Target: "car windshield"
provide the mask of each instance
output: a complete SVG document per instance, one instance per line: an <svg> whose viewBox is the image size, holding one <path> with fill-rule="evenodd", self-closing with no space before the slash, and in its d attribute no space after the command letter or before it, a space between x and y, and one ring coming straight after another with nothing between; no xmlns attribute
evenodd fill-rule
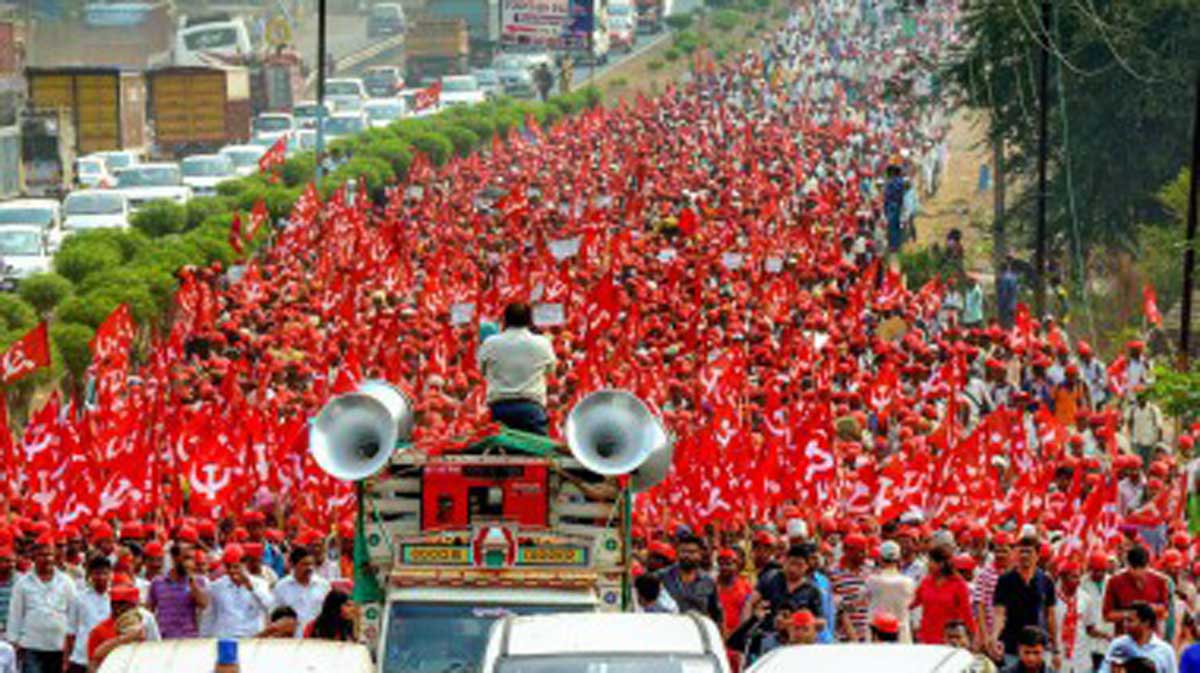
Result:
<svg viewBox="0 0 1200 673"><path fill-rule="evenodd" d="M629 28L633 26L632 18L628 16L610 16L610 26L620 28Z"/></svg>
<svg viewBox="0 0 1200 673"><path fill-rule="evenodd" d="M478 84L474 77L447 77L442 80L442 87L444 92L473 92L479 89Z"/></svg>
<svg viewBox="0 0 1200 673"><path fill-rule="evenodd" d="M67 216L78 215L110 215L121 214L124 209L124 198L119 194L108 192L83 192L69 195L64 203L64 210Z"/></svg>
<svg viewBox="0 0 1200 673"><path fill-rule="evenodd" d="M220 28L210 28L190 33L183 38L188 49L193 51L217 49L230 47L235 45L237 41L236 31L228 26Z"/></svg>
<svg viewBox="0 0 1200 673"><path fill-rule="evenodd" d="M177 186L181 184L181 175L179 169L173 166L165 166L161 167L141 167L124 169L120 171L117 177L118 188L141 187L162 187Z"/></svg>
<svg viewBox="0 0 1200 673"><path fill-rule="evenodd" d="M496 619L511 614L526 615L584 611L567 606L533 605L480 607L471 605L393 603L390 608L381 673L466 673L478 670L492 624Z"/></svg>
<svg viewBox="0 0 1200 673"><path fill-rule="evenodd" d="M297 118L315 118L320 107L314 104L312 105L304 105L293 107L293 116Z"/></svg>
<svg viewBox="0 0 1200 673"><path fill-rule="evenodd" d="M114 153L112 154L103 155L103 159L111 171L114 170L131 166L133 162L132 156L122 153Z"/></svg>
<svg viewBox="0 0 1200 673"><path fill-rule="evenodd" d="M53 218L53 211L48 208L26 207L13 207L0 209L0 224L35 224L46 226L52 222Z"/></svg>
<svg viewBox="0 0 1200 673"><path fill-rule="evenodd" d="M290 130L291 126L290 120L285 117L258 117L254 123L254 130L257 132L277 132Z"/></svg>
<svg viewBox="0 0 1200 673"><path fill-rule="evenodd" d="M97 175L102 172L102 163L98 160L80 160L77 164L77 172L81 175L86 176Z"/></svg>
<svg viewBox="0 0 1200 673"><path fill-rule="evenodd" d="M329 81L326 86L326 95L356 96L362 95L360 89L356 82L347 82Z"/></svg>
<svg viewBox="0 0 1200 673"><path fill-rule="evenodd" d="M16 231L0 229L0 255L15 256L34 256L42 254L41 237L37 232L24 230Z"/></svg>
<svg viewBox="0 0 1200 673"><path fill-rule="evenodd" d="M371 14L372 18L378 20L393 20L399 18L399 12L397 8L388 6L381 5L373 8Z"/></svg>
<svg viewBox="0 0 1200 673"><path fill-rule="evenodd" d="M372 105L365 108L365 112L371 121L376 121L393 120L399 118L403 112L403 106L399 102L386 104Z"/></svg>
<svg viewBox="0 0 1200 673"><path fill-rule="evenodd" d="M256 165L264 152L263 148L257 147L252 148L232 149L222 150L221 154L230 159L235 167L240 168Z"/></svg>
<svg viewBox="0 0 1200 673"><path fill-rule="evenodd" d="M499 81L496 73L492 71L478 71L473 75L478 83L481 85L490 85L495 84Z"/></svg>
<svg viewBox="0 0 1200 673"><path fill-rule="evenodd" d="M718 668L710 657L669 654L653 654L625 655L597 653L584 655L557 656L515 657L500 659L496 673L717 673Z"/></svg>
<svg viewBox="0 0 1200 673"><path fill-rule="evenodd" d="M608 13L610 17L621 17L630 16L632 13L632 5L614 5L610 4L608 7Z"/></svg>
<svg viewBox="0 0 1200 673"><path fill-rule="evenodd" d="M512 55L497 57L493 63L493 67L498 70L516 70L526 68L526 62L523 57Z"/></svg>
<svg viewBox="0 0 1200 673"><path fill-rule="evenodd" d="M354 117L336 117L327 119L325 126L326 132L333 135L346 135L360 132L365 130L364 124L362 118L356 116Z"/></svg>
<svg viewBox="0 0 1200 673"><path fill-rule="evenodd" d="M193 177L197 178L210 177L221 177L231 175L233 171L233 167L228 157L190 157L182 160L181 167L183 177Z"/></svg>

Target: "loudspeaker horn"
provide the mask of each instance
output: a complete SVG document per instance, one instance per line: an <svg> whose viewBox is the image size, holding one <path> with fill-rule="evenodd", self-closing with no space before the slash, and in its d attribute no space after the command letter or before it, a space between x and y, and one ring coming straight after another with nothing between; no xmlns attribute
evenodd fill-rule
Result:
<svg viewBox="0 0 1200 673"><path fill-rule="evenodd" d="M335 478L347 481L357 481L373 475L388 463L397 443L410 439L413 422L411 406L403 394L391 385L381 381L367 381L357 391L339 396L328 402L311 424L309 434L310 453L321 468Z"/></svg>
<svg viewBox="0 0 1200 673"><path fill-rule="evenodd" d="M566 420L565 437L573 456L589 470L602 475L635 474L656 453L671 444L661 422L640 399L628 392L620 390L601 390L588 395L573 407ZM657 466L648 470L642 481L648 483L656 478L659 482L666 472ZM668 454L666 464L671 463Z"/></svg>

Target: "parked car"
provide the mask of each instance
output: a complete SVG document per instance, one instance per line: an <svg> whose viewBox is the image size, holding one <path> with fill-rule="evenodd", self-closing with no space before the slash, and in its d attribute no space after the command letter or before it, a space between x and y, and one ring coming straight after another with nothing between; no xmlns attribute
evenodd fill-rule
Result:
<svg viewBox="0 0 1200 673"><path fill-rule="evenodd" d="M478 669L482 673L585 673L593 671L670 671L692 673L729 673L730 667L720 631L708 618L697 614L631 613L562 613L544 615L510 616L497 620L491 628L482 664ZM798 668L793 671L821 671L834 669Z"/></svg>
<svg viewBox="0 0 1200 673"><path fill-rule="evenodd" d="M875 673L886 670L890 673L969 673L974 670L974 657L968 651L945 646L885 644L839 644L835 645L802 645L781 647L770 651L751 666L746 673L794 673L798 671L836 671L840 673Z"/></svg>
<svg viewBox="0 0 1200 673"><path fill-rule="evenodd" d="M324 138L327 143L342 137L359 133L367 129L370 125L367 117L362 111L356 112L336 112L325 120L325 129Z"/></svg>
<svg viewBox="0 0 1200 673"><path fill-rule="evenodd" d="M206 154L186 157L180 163L184 184L191 188L196 196L212 196L217 194L217 185L225 181L237 178L238 174L235 166L230 156L219 154Z"/></svg>
<svg viewBox="0 0 1200 673"><path fill-rule="evenodd" d="M362 80L367 93L371 98L383 98L394 97L398 91L404 88L403 70L397 66L374 66L367 69Z"/></svg>
<svg viewBox="0 0 1200 673"><path fill-rule="evenodd" d="M122 192L115 190L75 192L67 196L62 207L65 218L63 224L64 237L86 230L101 228L126 229L130 228L130 217L131 213L128 199Z"/></svg>
<svg viewBox="0 0 1200 673"><path fill-rule="evenodd" d="M424 117L436 114L443 109L443 104L440 102L426 108L418 110L416 103L416 98L421 89L406 89L400 92L399 97L403 102L406 108L408 116L413 117Z"/></svg>
<svg viewBox="0 0 1200 673"><path fill-rule="evenodd" d="M316 101L301 101L293 105L292 114L298 128L305 129L315 129L317 124L316 120L318 112L321 108ZM330 113L329 105L324 105L324 116L328 116Z"/></svg>
<svg viewBox="0 0 1200 673"><path fill-rule="evenodd" d="M259 171L258 161L266 151L264 147L257 145L230 145L220 149L219 154L228 158L233 164L236 176L245 177L253 175Z"/></svg>
<svg viewBox="0 0 1200 673"><path fill-rule="evenodd" d="M367 20L367 37L372 38L403 34L406 26L406 20L403 6L399 3L379 3L372 7Z"/></svg>
<svg viewBox="0 0 1200 673"><path fill-rule="evenodd" d="M59 202L51 199L19 199L0 203L0 226L21 225L30 225L39 227L44 233L52 251L57 249L57 244L61 241L63 220L62 207Z"/></svg>
<svg viewBox="0 0 1200 673"><path fill-rule="evenodd" d="M150 202L157 200L170 200L184 206L192 197L192 190L183 184L182 175L178 164L163 162L141 164L118 170L116 188L128 198L130 210L136 212Z"/></svg>
<svg viewBox="0 0 1200 673"><path fill-rule="evenodd" d="M344 111L358 111L368 97L367 92L362 79L356 78L341 78L339 79L331 79L326 82L325 93L326 104L335 112Z"/></svg>
<svg viewBox="0 0 1200 673"><path fill-rule="evenodd" d="M610 43L613 48L628 52L632 50L636 37L636 28L635 21L632 15L609 15L609 23Z"/></svg>
<svg viewBox="0 0 1200 673"><path fill-rule="evenodd" d="M443 106L450 107L458 105L467 105L485 102L486 97L477 80L472 75L451 75L442 77L441 102Z"/></svg>
<svg viewBox="0 0 1200 673"><path fill-rule="evenodd" d="M110 174L114 174L119 169L125 168L137 165L141 163L141 158L139 154L133 151L122 150L96 152L88 156L100 158L105 161L106 166Z"/></svg>
<svg viewBox="0 0 1200 673"><path fill-rule="evenodd" d="M365 103L362 112L367 118L369 125L373 128L383 128L404 117L406 109L403 101L397 98L385 99L372 100Z"/></svg>
<svg viewBox="0 0 1200 673"><path fill-rule="evenodd" d="M504 88L497 71L489 68L490 69L472 69L471 74L476 80L480 88L484 93L486 98L491 99L504 94Z"/></svg>
<svg viewBox="0 0 1200 673"><path fill-rule="evenodd" d="M505 95L521 99L532 99L538 96L537 86L533 76L528 70L522 69L500 71L499 75Z"/></svg>
<svg viewBox="0 0 1200 673"><path fill-rule="evenodd" d="M112 186L113 178L109 171L105 161L101 158L93 155L77 158L74 174L76 185L81 188L106 188Z"/></svg>
<svg viewBox="0 0 1200 673"><path fill-rule="evenodd" d="M0 261L3 265L0 269L0 287L11 290L15 288L16 282L32 274L51 271L52 257L48 242L41 228L36 225L0 225Z"/></svg>
<svg viewBox="0 0 1200 673"><path fill-rule="evenodd" d="M252 133L255 144L263 144L269 146L278 141L280 137L285 136L293 132L297 127L296 121L292 114L278 112L260 113L252 122Z"/></svg>

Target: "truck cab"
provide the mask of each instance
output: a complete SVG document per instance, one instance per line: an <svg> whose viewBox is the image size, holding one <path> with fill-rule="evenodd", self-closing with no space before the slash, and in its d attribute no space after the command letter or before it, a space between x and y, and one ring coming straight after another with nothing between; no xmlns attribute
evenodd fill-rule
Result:
<svg viewBox="0 0 1200 673"><path fill-rule="evenodd" d="M177 33L174 51L174 64L178 66L212 66L240 64L252 56L254 50L249 30L244 20L221 13L185 17Z"/></svg>
<svg viewBox="0 0 1200 673"><path fill-rule="evenodd" d="M592 473L562 444L544 437L506 430L433 451L418 444L395 453L386 468L366 481L365 511L372 513L364 532L371 563L382 591L379 601L365 605L365 636L374 644L381 673L432 673L479 670L492 623L505 616L621 610L626 595L625 518L617 479Z"/></svg>

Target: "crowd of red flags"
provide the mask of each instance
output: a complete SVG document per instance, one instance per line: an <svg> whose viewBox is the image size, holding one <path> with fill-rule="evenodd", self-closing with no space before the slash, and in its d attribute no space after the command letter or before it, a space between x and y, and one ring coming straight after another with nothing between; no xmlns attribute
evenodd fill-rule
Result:
<svg viewBox="0 0 1200 673"><path fill-rule="evenodd" d="M1047 488L1070 431L1048 413L1037 413L1030 434L1018 410L998 409L968 430L955 421L971 350L966 331L879 336L881 321L934 324L944 291L938 281L912 289L878 257L860 263L846 259L841 242L878 216L879 203L855 181L811 177L853 135L868 149L852 168L862 179L882 175L888 157L917 141L916 126L901 113L886 131L836 112L819 123L801 106L747 109L705 103L695 83L652 100L587 111L543 129L530 122L493 143L489 152L453 158L442 168L417 155L405 181L372 198L351 183L323 202L312 185L300 197L286 227L228 283L219 269L182 269L169 333L154 336L143 360L130 362L136 328L127 307L118 308L96 333L89 399L67 401L56 394L33 415L15 446L6 484L25 512L65 525L92 517L208 517L278 504L320 528L346 515L351 489L323 474L307 454L307 422L328 399L366 378L385 378L407 390L419 413L415 442L434 454L489 429L483 385L473 359L482 324L514 299L534 302L558 351L561 367L552 378L549 412L555 429L576 400L601 386L628 389L655 406L678 441L667 481L639 497L639 518L729 525L775 518L790 510L891 518L916 508L937 519L1053 524L1085 541L1112 534L1115 484L1112 473L1080 474L1068 497L1051 500ZM5 355L5 380L49 359L43 325ZM864 428L870 415L882 436L896 436L895 451L876 454L838 427L845 418ZM1055 341L1025 313L1011 332L988 331L984 339ZM235 250L269 219L258 206L230 230ZM719 74L725 80L758 81L765 65L756 59ZM418 109L437 93L427 90L418 95Z"/></svg>

